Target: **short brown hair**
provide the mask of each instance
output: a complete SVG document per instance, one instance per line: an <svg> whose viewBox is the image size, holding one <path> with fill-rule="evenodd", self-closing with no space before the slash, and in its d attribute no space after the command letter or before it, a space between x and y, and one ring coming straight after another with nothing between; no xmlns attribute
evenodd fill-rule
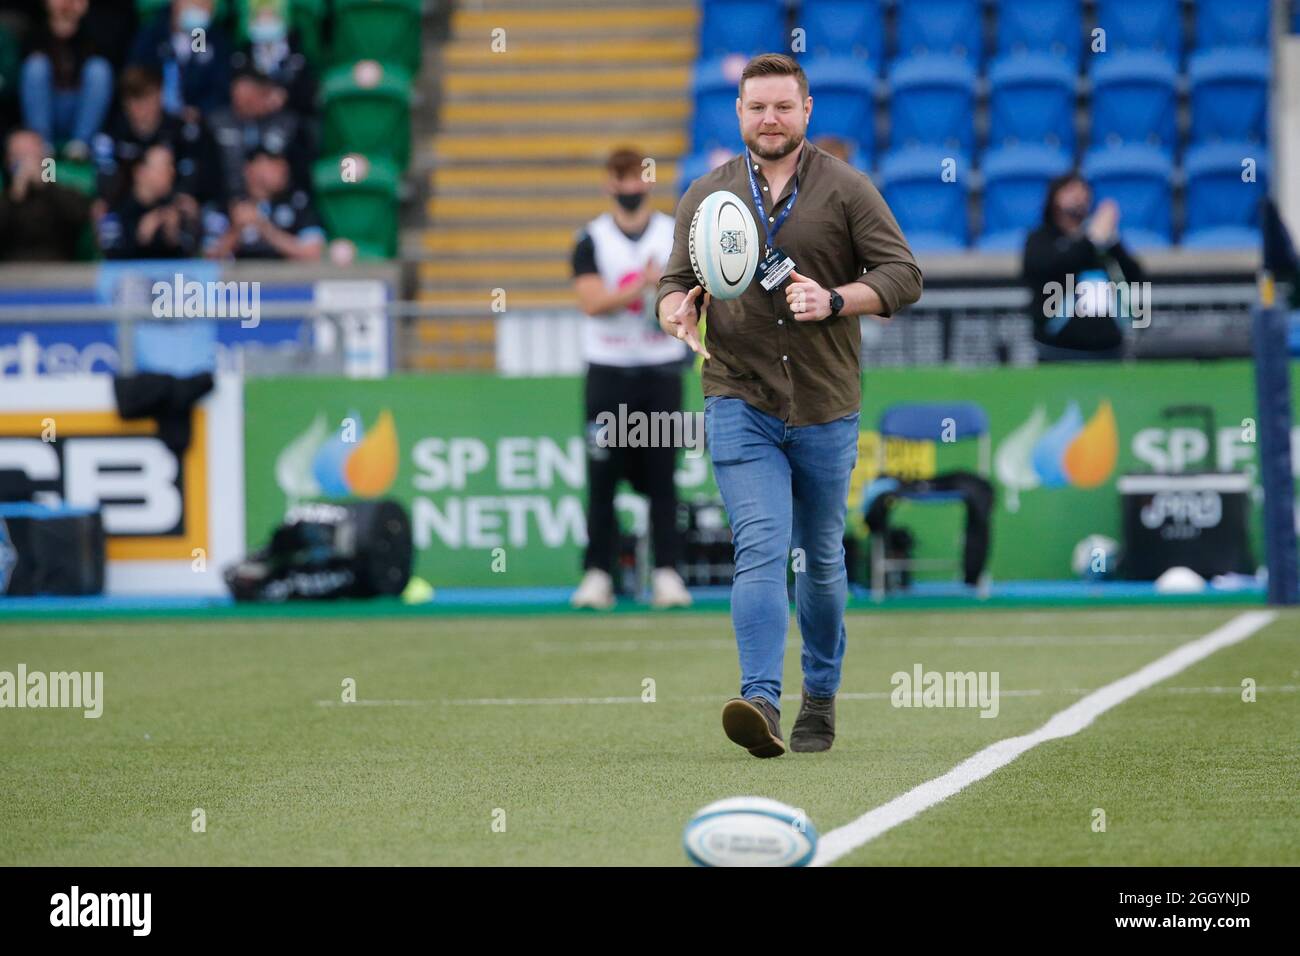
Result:
<svg viewBox="0 0 1300 956"><path fill-rule="evenodd" d="M162 87L162 77L156 70L137 65L124 68L119 81L119 89L122 99L134 100L160 91Z"/></svg>
<svg viewBox="0 0 1300 956"><path fill-rule="evenodd" d="M640 151L632 147L621 147L613 150L609 155L605 165L611 176L621 179L629 175L641 173L644 159Z"/></svg>
<svg viewBox="0 0 1300 956"><path fill-rule="evenodd" d="M768 53L756 56L749 60L742 72L738 88L738 96L743 102L743 90L745 81L749 78L767 76L792 76L796 79L800 92L801 99L807 99L809 87L807 77L798 62L791 57L783 54Z"/></svg>

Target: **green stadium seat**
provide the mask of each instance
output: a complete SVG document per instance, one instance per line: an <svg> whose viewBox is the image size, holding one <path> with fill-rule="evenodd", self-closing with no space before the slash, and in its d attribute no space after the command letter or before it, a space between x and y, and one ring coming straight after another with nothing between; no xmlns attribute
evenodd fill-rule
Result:
<svg viewBox="0 0 1300 956"><path fill-rule="evenodd" d="M0 100L17 101L22 58L21 47L16 36L7 28L0 24Z"/></svg>
<svg viewBox="0 0 1300 956"><path fill-rule="evenodd" d="M335 0L332 58L334 65L344 65L366 59L373 59L404 68L412 77L419 73L421 50L421 0Z"/></svg>
<svg viewBox="0 0 1300 956"><path fill-rule="evenodd" d="M337 67L326 75L322 89L323 111L322 152L327 155L357 152L370 156L391 158L401 170L406 168L410 154L410 75L395 67L385 67L373 60L365 60L348 67Z"/></svg>
<svg viewBox="0 0 1300 956"><path fill-rule="evenodd" d="M355 243L358 258L393 258L397 253L399 171L392 161L382 157L336 156L318 160L312 169L317 212L330 239L345 238ZM354 164L344 166L349 159Z"/></svg>
<svg viewBox="0 0 1300 956"><path fill-rule="evenodd" d="M98 183L96 167L92 163L60 158L56 160L55 174L56 183L79 192L93 200L98 197L97 187ZM78 238L75 253L76 261L95 261L101 258L94 222L87 224Z"/></svg>
<svg viewBox="0 0 1300 956"><path fill-rule="evenodd" d="M323 64L325 59L325 46L323 32L323 26L329 12L327 0L291 0L291 25L298 32L302 45L304 54L313 65Z"/></svg>
<svg viewBox="0 0 1300 956"><path fill-rule="evenodd" d="M97 169L93 163L73 160L59 157L56 161L54 177L57 183L80 192L93 199L97 197Z"/></svg>

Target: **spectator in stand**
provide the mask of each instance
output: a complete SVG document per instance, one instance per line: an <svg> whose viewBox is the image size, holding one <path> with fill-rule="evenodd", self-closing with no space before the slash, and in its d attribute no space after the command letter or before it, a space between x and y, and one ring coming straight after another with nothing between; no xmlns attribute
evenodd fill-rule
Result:
<svg viewBox="0 0 1300 956"><path fill-rule="evenodd" d="M298 114L286 108L288 93L267 75L247 63L236 74L230 89L230 106L211 115L208 121L220 153L224 188L228 196L238 195L244 187L244 159L254 148L263 147L270 153L285 156L289 161L294 185L305 189L308 182L308 161L313 152L310 132Z"/></svg>
<svg viewBox="0 0 1300 956"><path fill-rule="evenodd" d="M1142 269L1119 240L1120 207L1112 200L1104 200L1094 208L1091 187L1078 173L1067 173L1050 182L1041 225L1027 237L1023 258L1022 276L1031 294L1031 313L1040 361L1080 361L1122 358L1123 326L1128 320L1122 307L1112 310L1107 283L1114 283L1116 289L1143 279Z"/></svg>
<svg viewBox="0 0 1300 956"><path fill-rule="evenodd" d="M223 30L212 22L213 0L173 0L171 6L160 10L152 21L143 25L134 45L130 59L131 63L156 69L163 77L163 103L166 111L192 121L227 105L230 87L230 61L232 46Z"/></svg>
<svg viewBox="0 0 1300 956"><path fill-rule="evenodd" d="M153 145L168 146L176 160L176 192L191 196L200 204L215 201L224 204L224 182L221 175L215 141L204 123L188 121L164 112L161 77L155 70L132 65L123 71L119 84L122 111L110 122L108 131L95 136L93 151L99 170L99 191L101 196L109 196L116 186L119 170L131 164Z"/></svg>
<svg viewBox="0 0 1300 956"><path fill-rule="evenodd" d="M110 210L99 222L99 242L105 257L111 259L191 258L200 254L201 224L199 207L193 196L176 192L176 173L172 151L166 144L154 144L121 169L122 185Z"/></svg>
<svg viewBox="0 0 1300 956"><path fill-rule="evenodd" d="M313 116L317 110L317 78L302 50L302 44L297 32L290 30L282 12L272 5L255 9L248 27L249 42L243 45L232 57L232 67L237 71L249 66L272 80L287 92L287 108L303 116Z"/></svg>
<svg viewBox="0 0 1300 956"><path fill-rule="evenodd" d="M100 54L84 20L87 10L87 0L46 0L46 18L35 27L23 64L20 81L20 95L24 124L52 145L65 142L64 155L75 160L89 159L89 141L101 128L113 96L113 73L108 61Z"/></svg>
<svg viewBox="0 0 1300 956"><path fill-rule="evenodd" d="M6 146L6 173L4 194L0 195L0 261L70 261L75 259L77 243L89 222L90 200L80 193L52 181L53 166L45 163L49 157L44 138L34 131L18 129L9 134Z"/></svg>
<svg viewBox="0 0 1300 956"><path fill-rule="evenodd" d="M813 138L813 143L825 152L846 163L851 163L855 147L848 141L840 137L828 134Z"/></svg>
<svg viewBox="0 0 1300 956"><path fill-rule="evenodd" d="M251 151L244 165L244 188L241 196L231 203L229 221L224 233L209 246L208 255L214 258L259 259L285 259L301 261L320 261L325 243L325 235L313 210L307 192L293 186L289 163L283 154L259 145Z"/></svg>

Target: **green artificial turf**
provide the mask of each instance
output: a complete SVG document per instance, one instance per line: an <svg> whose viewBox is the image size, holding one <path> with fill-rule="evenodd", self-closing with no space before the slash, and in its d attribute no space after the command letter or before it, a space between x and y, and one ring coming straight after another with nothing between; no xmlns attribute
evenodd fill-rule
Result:
<svg viewBox="0 0 1300 956"><path fill-rule="evenodd" d="M839 736L831 753L757 761L724 739L718 718L722 703L736 692L738 666L726 614L590 614L464 618L167 619L8 623L0 627L0 669L104 671L104 715L96 721L69 710L0 710L0 864L109 865L365 864L369 865L684 864L681 830L695 809L725 796L761 794L801 808L825 832L940 774L993 741L1031 731L1079 698L1232 619L1233 608L956 613L850 613L843 693L839 706ZM849 864L1300 864L1300 693L1272 689L1300 684L1300 616L1285 614L1269 627L1111 710L1077 736L1047 743L844 858ZM1003 694L996 719L981 718L976 709L892 707L890 675L919 663L927 670L998 671ZM782 716L787 734L799 705L797 631L792 621ZM1263 688L1252 705L1233 693L1176 693L1169 688L1238 687L1246 676ZM340 702L344 678L356 680L358 703ZM1092 810L1107 813L1107 833L1091 832ZM193 809L206 812L206 833L191 831ZM573 698L632 699L613 703L528 701ZM641 702L645 680L654 680L655 702Z"/></svg>

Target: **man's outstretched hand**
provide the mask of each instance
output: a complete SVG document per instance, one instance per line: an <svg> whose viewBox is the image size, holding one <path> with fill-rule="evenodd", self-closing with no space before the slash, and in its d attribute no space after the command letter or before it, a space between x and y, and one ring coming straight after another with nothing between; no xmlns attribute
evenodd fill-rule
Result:
<svg viewBox="0 0 1300 956"><path fill-rule="evenodd" d="M712 358L699 339L696 301L703 293L703 308L707 308L711 301L711 295L703 290L702 286L697 285L688 292L679 303L676 310L661 320L661 326L666 333L686 342L693 351L707 359Z"/></svg>

